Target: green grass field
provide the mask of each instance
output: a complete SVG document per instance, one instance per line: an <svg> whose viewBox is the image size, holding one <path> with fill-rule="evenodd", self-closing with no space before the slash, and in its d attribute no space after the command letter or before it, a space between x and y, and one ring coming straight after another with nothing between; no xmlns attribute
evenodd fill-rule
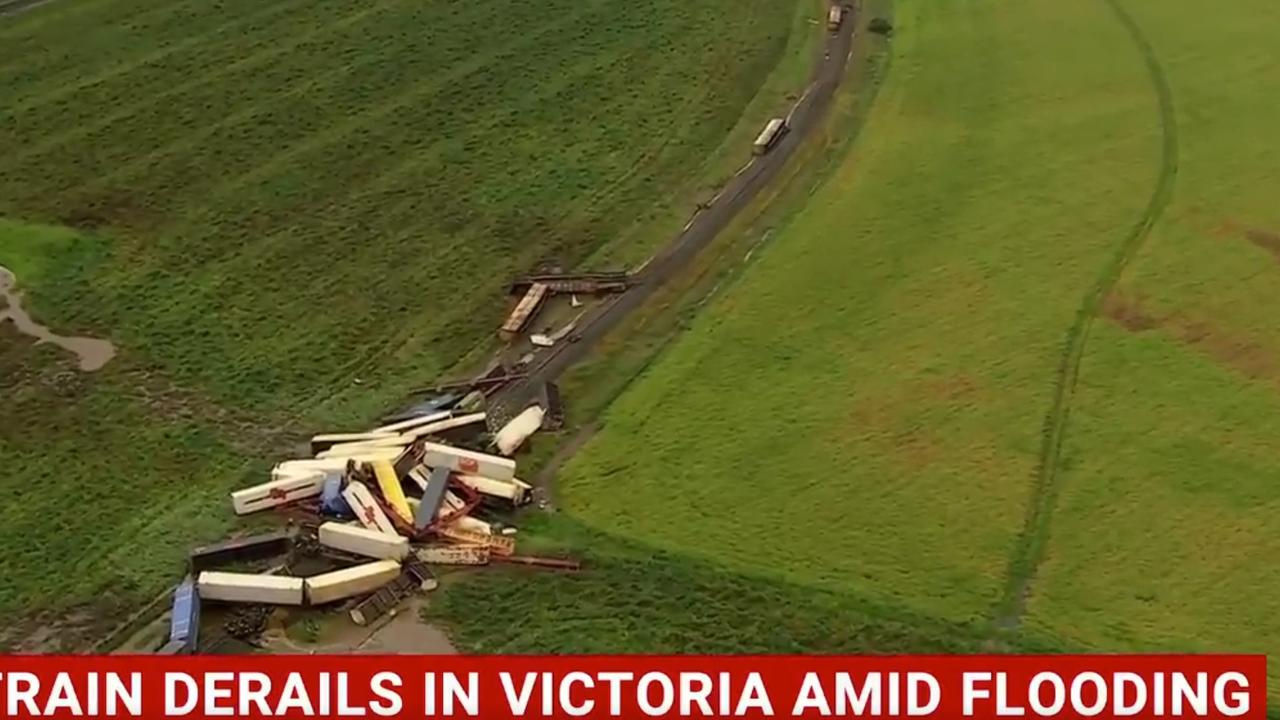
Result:
<svg viewBox="0 0 1280 720"><path fill-rule="evenodd" d="M173 578L187 545L222 534L232 523L224 492L260 475L308 429L366 421L421 384L484 352L504 311L504 283L543 260L572 266L594 256L636 257L680 223L704 185L745 148L725 145L746 111L751 125L789 90L805 46L793 33L812 32L803 2L565 1L477 3L380 0L365 4L103 0L94 3L54 2L0 22L0 245L0 263L14 268L33 313L58 331L110 338L120 354L98 374L77 374L69 357L52 347L33 347L4 324L0 353L6 420L0 428L1 486L13 499L0 511L1 645L29 637L46 621L60 620L43 647L78 646Z"/></svg>
<svg viewBox="0 0 1280 720"><path fill-rule="evenodd" d="M1275 203L1280 151L1273 139L1280 124L1280 68L1265 58L1280 27L1280 10L1272 3L1249 0L1206 14L1191 3L1126 0L1123 5L1145 38L1169 87L1179 162L1171 201L1109 299L1084 355L1062 461L1060 500L1053 516L1046 559L1029 604L1029 621L1036 629L1102 648L1265 652L1280 658L1280 565L1280 356L1280 322L1271 302L1280 292L1280 207Z"/></svg>
<svg viewBox="0 0 1280 720"><path fill-rule="evenodd" d="M787 226L604 415L604 428L566 468L560 489L565 510L588 525L693 562L868 602L895 612L976 629L1017 646L1139 651L1180 649L1280 652L1280 627L1269 591L1276 581L1280 365L1274 361L1280 332L1269 303L1280 282L1280 221L1274 201L1277 73L1266 60L1280 17L1261 1L1211 11L1181 0L920 2L898 1L892 72L852 153Z"/></svg>
<svg viewBox="0 0 1280 720"><path fill-rule="evenodd" d="M1011 5L995 3L899 3L892 70L853 153L794 221L765 247L737 284L702 311L691 330L605 415L606 429L565 471L563 499L586 522L748 572L868 596L954 621L982 621L998 599L1031 491L1043 421L1064 336L1083 294L1147 200L1127 190L1149 185L1158 169L1159 123L1142 59L1103 5L1042 1ZM1058 57L1080 55L1065 73Z"/></svg>

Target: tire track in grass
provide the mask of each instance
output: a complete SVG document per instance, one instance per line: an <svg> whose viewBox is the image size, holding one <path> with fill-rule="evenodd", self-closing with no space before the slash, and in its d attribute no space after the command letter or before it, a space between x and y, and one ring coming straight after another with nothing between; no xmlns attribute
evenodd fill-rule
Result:
<svg viewBox="0 0 1280 720"><path fill-rule="evenodd" d="M1103 0L1127 32L1143 57L1157 98L1162 131L1161 168L1150 199L1141 217L1125 238L1083 301L1068 335L1055 379L1054 399L1044 422L1041 452L1025 523L1008 568L1006 584L994 618L996 630L1018 628L1024 615L1032 583L1044 558L1049 540L1052 515L1060 493L1062 448L1085 348L1100 307L1143 246L1171 200L1179 163L1178 129L1173 93L1163 66L1140 26L1124 7L1121 0Z"/></svg>

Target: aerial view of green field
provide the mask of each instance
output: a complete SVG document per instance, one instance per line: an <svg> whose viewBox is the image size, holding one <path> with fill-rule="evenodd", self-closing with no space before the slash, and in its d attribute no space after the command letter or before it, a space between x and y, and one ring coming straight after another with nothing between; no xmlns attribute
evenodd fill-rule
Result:
<svg viewBox="0 0 1280 720"><path fill-rule="evenodd" d="M494 388L461 382L494 417L467 450L515 456L530 493L498 510L477 500L487 551L518 536L523 556L476 571L440 566L440 588L412 612L464 653L1247 652L1269 655L1273 698L1280 678L1280 359L1280 174L1280 4L1251 0L1211 7L1184 0L708 0L429 2L50 0L0 18L0 486L0 650L100 650L177 581L190 545L279 525L278 517L233 518L226 493L257 481L322 429L367 427L433 382L498 365ZM563 281L517 276L601 267L627 272L608 300L562 289L563 335L495 334L516 293ZM538 439L501 451L508 410L553 380L568 398L567 418L537 414ZM379 503L412 489L425 505L430 482L392 466ZM480 471L436 465L422 467L455 492ZM404 540L449 537L435 511ZM414 552L476 551L476 541L456 538ZM339 487L370 481L358 461L342 469ZM324 633L298 621L289 642Z"/></svg>
<svg viewBox="0 0 1280 720"><path fill-rule="evenodd" d="M1042 425L1066 332L1087 289L1142 211L1148 197L1124 190L1153 183L1159 169L1160 121L1141 55L1103 3L1065 4L1044 0L1012 8L994 3L897 4L892 70L860 138L845 163L734 285L701 313L690 330L605 416L606 429L566 468L561 491L570 510L582 518L670 549L681 548L737 568L876 597L952 620L979 621L997 604L1036 473ZM1063 74L1056 57L1095 47Z"/></svg>
<svg viewBox="0 0 1280 720"><path fill-rule="evenodd" d="M2 509L0 618L60 616L77 607L85 623L153 595L172 581L186 546L227 529L225 492L260 475L291 438L324 422L368 418L492 342L510 277L545 261L571 267L620 239L642 217L657 217L670 201L689 202L704 167L784 57L799 16L796 2L414 2L387 0L363 4L101 0L42 5L0 22L0 263L14 271L28 309L58 333L110 340L117 354L96 373L77 372L75 357L48 343L34 346L8 323L0 324L5 421L0 429L1 487L21 498ZM83 494L94 506L91 519L68 498ZM33 628L5 622L14 637Z"/></svg>
<svg viewBox="0 0 1280 720"><path fill-rule="evenodd" d="M1156 209L1144 241L1104 301L1083 355L1053 492L1059 497L1048 527L1044 563L1030 589L1027 620L1034 628L1101 648L1164 650L1244 650L1280 656L1280 602L1273 591L1279 581L1280 439L1280 323L1270 301L1280 293L1280 210L1275 201L1280 148L1267 139L1280 124L1280 69L1266 53L1280 27L1280 8L1268 2L1242 2L1188 24L1190 4L1136 0L1123 3L1132 32L1139 35L1158 87L1164 86L1165 135L1170 138L1170 197Z"/></svg>
<svg viewBox="0 0 1280 720"><path fill-rule="evenodd" d="M1267 305L1280 283L1274 179L1276 148L1257 144L1277 122L1275 67L1266 49L1280 22L1274 7L1258 1L1203 17L1191 3L1126 0L1071 3L897 2L891 73L860 136L837 172L604 416L603 428L565 468L559 486L565 510L588 525L681 556L978 629L993 638L1102 650L1246 650L1280 655L1280 629L1268 588L1275 584L1278 402L1274 356L1280 329Z"/></svg>

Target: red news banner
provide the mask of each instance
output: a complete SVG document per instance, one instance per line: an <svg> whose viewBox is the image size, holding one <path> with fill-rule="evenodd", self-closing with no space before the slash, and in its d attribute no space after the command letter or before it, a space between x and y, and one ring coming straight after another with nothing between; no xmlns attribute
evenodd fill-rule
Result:
<svg viewBox="0 0 1280 720"><path fill-rule="evenodd" d="M653 717L796 718L848 717L1023 718L1266 718L1266 661L1264 656L995 656L894 657L524 656L414 656L92 657L0 656L0 712L11 718L175 717L186 718L440 717L509 718Z"/></svg>

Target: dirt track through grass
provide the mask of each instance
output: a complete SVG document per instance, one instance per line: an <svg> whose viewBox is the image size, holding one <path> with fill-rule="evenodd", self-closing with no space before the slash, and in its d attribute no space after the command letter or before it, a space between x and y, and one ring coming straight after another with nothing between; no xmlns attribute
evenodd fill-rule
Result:
<svg viewBox="0 0 1280 720"><path fill-rule="evenodd" d="M1062 446L1070 418L1072 401L1079 378L1081 364L1093 325L1098 318L1105 300L1113 291L1126 269L1139 252L1171 200L1177 175L1179 150L1176 111L1172 88L1156 53L1140 27L1122 5L1123 0L1101 0L1109 6L1141 52L1146 63L1157 99L1162 132L1160 171L1149 202L1140 219L1083 301L1077 319L1069 331L1061 364L1056 376L1053 402L1044 424L1044 438L1026 523L1010 564L1005 592L996 613L996 626L1003 628L1017 627L1025 610L1030 586L1044 557L1051 529L1052 514L1059 498Z"/></svg>

